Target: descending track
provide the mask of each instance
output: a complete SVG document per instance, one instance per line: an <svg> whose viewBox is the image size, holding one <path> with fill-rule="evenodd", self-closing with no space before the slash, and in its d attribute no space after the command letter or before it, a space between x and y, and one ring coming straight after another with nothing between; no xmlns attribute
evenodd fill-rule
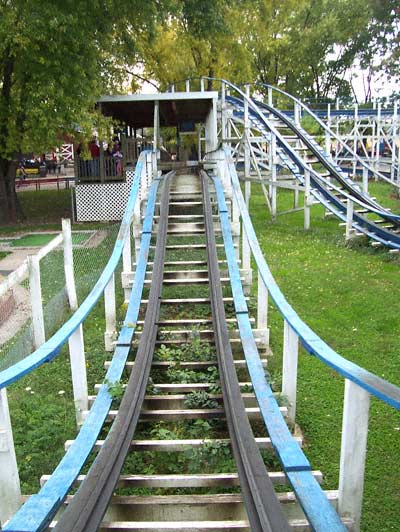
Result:
<svg viewBox="0 0 400 532"><path fill-rule="evenodd" d="M250 99L249 116L253 128L262 133L269 142L271 134L275 135L277 142L277 150L283 166L287 167L300 182L304 184L304 174L306 170L310 173L311 193L321 204L343 221L346 221L347 203L351 200L355 205L353 217L353 228L358 232L394 250L400 250L400 217L389 212L361 191L350 179L345 177L333 163L321 147L309 138L301 129L282 113L270 106L264 104L261 111L258 103ZM226 99L232 106L238 120L243 121L244 113L243 99L231 96ZM323 171L314 169L311 164L323 166ZM309 149L312 153L310 158L306 153ZM270 119L269 114L273 114L274 118ZM293 147L293 141L298 145ZM283 134L289 130L289 134Z"/></svg>
<svg viewBox="0 0 400 532"><path fill-rule="evenodd" d="M141 222L141 238L126 316L116 343L112 360L106 362L107 378L97 389L76 439L66 443L67 452L53 473L42 478L42 486L3 527L4 532L86 532L103 531L135 532L254 531L342 532L358 528L359 510L353 502L346 507L346 497L352 499L354 463L346 463L353 422L342 426L347 440L342 443L340 491L323 491L321 472L313 470L304 452L290 410L296 402L297 357L298 343L346 381L345 419L359 404L350 396L355 387L364 407L370 394L399 410L400 389L341 357L319 338L299 317L281 293L260 251L229 148L218 152L218 163L206 161L209 174L193 166L161 176L156 167L142 175L145 159L139 160L129 202L113 254L93 292L98 298L118 264L124 242L130 242L130 225L135 214L136 231ZM346 217L346 198L364 207L368 213L356 213L354 223L362 232L397 249L393 231L371 232L380 225L369 221L370 213L394 224L398 219L351 187L335 196L341 177L324 165L322 151L316 161L331 173L325 177L310 165L304 149L296 151L281 131L290 126L278 116L271 121L269 107L262 112L250 99L251 125L266 137L277 136L280 158L302 183L306 171L311 173L312 194L340 218ZM259 319L267 304L268 293L284 320L284 377L290 406L281 406L264 373L268 355L267 324ZM57 355L62 344L58 334L19 366L0 375L0 385L11 383ZM256 265L259 289L257 320L263 322L256 330L243 287L250 288L250 260L238 265L240 234L245 235ZM97 300L92 293L62 329L64 343ZM121 403L112 400L112 386L127 381ZM238 121L243 120L243 101L228 98ZM365 427L355 434L357 444L368 431ZM308 146L297 127L298 141ZM142 203L137 201L140 182Z"/></svg>

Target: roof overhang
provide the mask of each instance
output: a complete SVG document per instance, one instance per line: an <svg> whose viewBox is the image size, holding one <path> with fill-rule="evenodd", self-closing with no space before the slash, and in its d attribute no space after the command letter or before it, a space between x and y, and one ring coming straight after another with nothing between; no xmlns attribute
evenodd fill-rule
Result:
<svg viewBox="0 0 400 532"><path fill-rule="evenodd" d="M160 126L174 126L186 122L204 123L209 112L213 105L213 101L218 99L218 94L215 90L208 92L184 92L106 96L102 97L98 102L99 107L104 115L112 117L134 128L149 127L153 127L154 123L154 103L158 100L159 106Z"/></svg>

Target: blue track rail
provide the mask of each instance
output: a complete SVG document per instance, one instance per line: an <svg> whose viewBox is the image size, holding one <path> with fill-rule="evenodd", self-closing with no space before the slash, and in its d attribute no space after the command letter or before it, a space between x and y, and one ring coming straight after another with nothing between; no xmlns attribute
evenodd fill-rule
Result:
<svg viewBox="0 0 400 532"><path fill-rule="evenodd" d="M80 430L74 442L42 489L36 494L31 496L28 500L3 529L8 532L38 532L46 529L74 483L94 446L105 421L111 406L112 400L108 387L108 383L113 383L120 380L125 366L134 334L138 317L148 260L157 190L159 183L158 179L153 182L150 189L145 217L143 224L141 243L132 291L123 326L118 337L117 344L111 364L107 372L105 382L101 387L87 418Z"/></svg>

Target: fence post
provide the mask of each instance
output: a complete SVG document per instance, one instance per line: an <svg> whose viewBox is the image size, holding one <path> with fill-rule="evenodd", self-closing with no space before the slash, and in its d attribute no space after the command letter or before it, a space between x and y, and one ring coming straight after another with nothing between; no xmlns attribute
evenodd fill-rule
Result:
<svg viewBox="0 0 400 532"><path fill-rule="evenodd" d="M116 309L115 286L115 274L113 273L109 282L105 287L104 296L105 310L106 330L104 334L105 344L105 350L111 352L114 348L114 342L116 338Z"/></svg>
<svg viewBox="0 0 400 532"><path fill-rule="evenodd" d="M83 328L81 323L68 340L70 360L72 380L74 400L77 425L80 426L83 422L83 412L88 410L88 392L85 354L84 347Z"/></svg>
<svg viewBox="0 0 400 532"><path fill-rule="evenodd" d="M260 274L260 271L258 271L258 290L257 299L258 297L257 304L257 329L268 330L268 290Z"/></svg>
<svg viewBox="0 0 400 532"><path fill-rule="evenodd" d="M362 175L362 186L363 192L368 193L368 177L369 175L368 168L367 168L363 166Z"/></svg>
<svg viewBox="0 0 400 532"><path fill-rule="evenodd" d="M43 310L43 305L41 288L40 267L40 259L35 255L28 256L29 274L30 294L32 314L32 320L34 340L34 346L37 350L45 341L45 334Z"/></svg>
<svg viewBox="0 0 400 532"><path fill-rule="evenodd" d="M368 392L349 380L345 378L345 387L342 430L340 465L338 510L341 517L350 517L353 521L353 532L359 532L360 526L363 492L368 426L370 396Z"/></svg>
<svg viewBox="0 0 400 532"><path fill-rule="evenodd" d="M132 272L131 244L131 225L129 228L129 233L126 238L123 249L123 262L122 283L124 288L124 292L125 302L128 302L130 297L131 292L131 288L129 286L129 282L128 278Z"/></svg>
<svg viewBox="0 0 400 532"><path fill-rule="evenodd" d="M0 526L3 526L8 519L17 511L21 503L21 493L17 462L15 453L13 437L8 405L7 393L5 388L0 390L0 469L1 473L0 492Z"/></svg>
<svg viewBox="0 0 400 532"><path fill-rule="evenodd" d="M353 215L354 205L352 200L348 199L347 203L346 218L346 240L350 240L354 235L354 231L352 227L353 221Z"/></svg>
<svg viewBox="0 0 400 532"><path fill-rule="evenodd" d="M284 334L283 359L282 393L286 396L289 402L288 411L288 419L293 423L295 423L296 408L297 384L298 347L298 335L291 327L288 322L284 319Z"/></svg>
<svg viewBox="0 0 400 532"><path fill-rule="evenodd" d="M311 198L310 193L310 174L309 170L305 170L304 173L305 190L304 195L304 229L309 231L310 227L310 202Z"/></svg>
<svg viewBox="0 0 400 532"><path fill-rule="evenodd" d="M71 310L74 311L78 308L78 302L77 298L74 274L73 256L72 239L71 227L71 223L69 219L62 219L63 244L64 252L64 268L66 284L66 287L69 305Z"/></svg>

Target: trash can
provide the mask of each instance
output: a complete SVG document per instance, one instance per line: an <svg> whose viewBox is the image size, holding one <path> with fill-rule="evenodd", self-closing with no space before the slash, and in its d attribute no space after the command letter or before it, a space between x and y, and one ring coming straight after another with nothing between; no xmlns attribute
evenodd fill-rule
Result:
<svg viewBox="0 0 400 532"><path fill-rule="evenodd" d="M47 175L47 170L46 166L40 166L39 171L40 178L41 177L46 177Z"/></svg>

